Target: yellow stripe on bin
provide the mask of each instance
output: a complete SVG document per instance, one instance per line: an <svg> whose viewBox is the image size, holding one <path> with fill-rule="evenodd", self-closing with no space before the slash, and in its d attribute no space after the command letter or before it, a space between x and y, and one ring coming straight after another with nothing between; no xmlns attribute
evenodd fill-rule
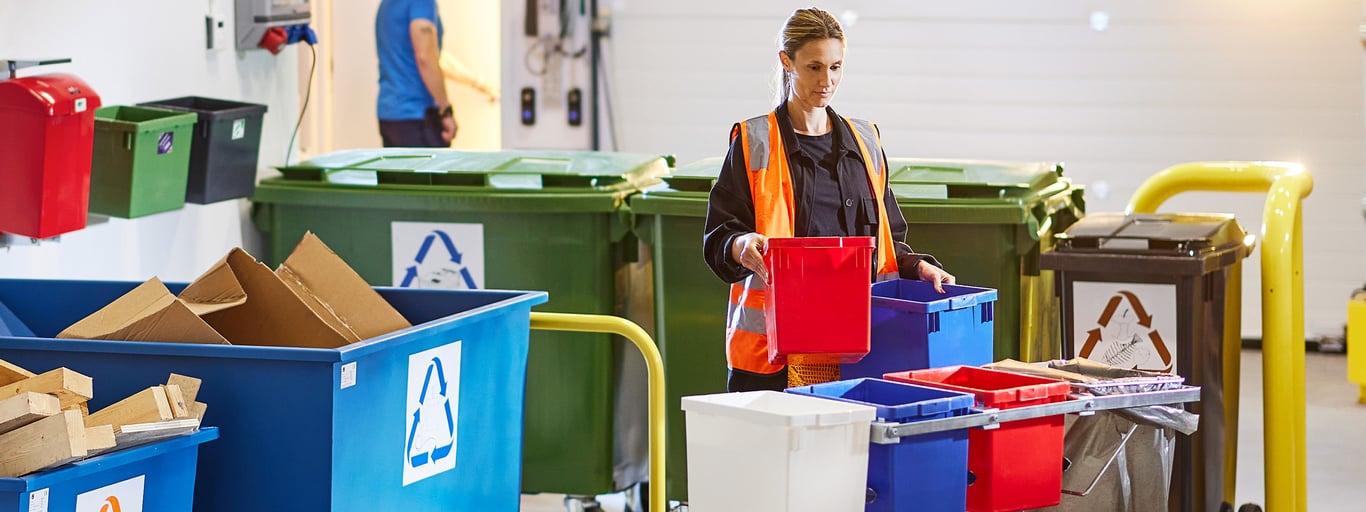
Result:
<svg viewBox="0 0 1366 512"><path fill-rule="evenodd" d="M1229 267L1225 290L1223 363L1224 435L1224 446L1228 447L1225 452L1223 501L1232 504L1236 503L1237 459L1237 442L1239 431L1241 360L1242 263L1240 259Z"/></svg>
<svg viewBox="0 0 1366 512"><path fill-rule="evenodd" d="M1312 176L1299 164L1278 162L1196 162L1173 166L1152 176L1136 191L1127 208L1128 213L1152 213L1169 198L1186 191L1267 192L1267 200L1264 206L1261 253L1263 344L1264 447L1265 451L1264 478L1266 494L1266 509L1281 512L1306 510L1304 371L1302 213L1299 205L1313 190Z"/></svg>
<svg viewBox="0 0 1366 512"><path fill-rule="evenodd" d="M607 333L620 335L631 341L640 351L646 362L648 389L649 456L650 460L649 475L651 485L649 489L649 510L666 511L665 492L665 439L666 431L664 377L662 359L654 340L635 323L615 316L531 312L530 327L534 330Z"/></svg>
<svg viewBox="0 0 1366 512"><path fill-rule="evenodd" d="M1359 298L1355 297L1348 301L1347 314L1348 322L1346 343L1348 347L1366 347L1366 297ZM1359 385L1359 399L1360 403L1366 403L1366 350L1348 350L1347 354L1348 374L1349 380Z"/></svg>

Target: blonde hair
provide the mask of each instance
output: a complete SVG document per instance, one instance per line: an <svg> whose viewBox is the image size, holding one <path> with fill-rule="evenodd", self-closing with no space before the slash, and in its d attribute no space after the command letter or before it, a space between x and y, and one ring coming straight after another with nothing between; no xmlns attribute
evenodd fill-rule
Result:
<svg viewBox="0 0 1366 512"><path fill-rule="evenodd" d="M837 19L827 11L815 7L804 9L798 9L786 20L777 38L778 49L786 54L789 60L794 60L797 52L801 47L810 42L834 38L846 43L845 36L841 26ZM792 85L792 79L789 73L780 65L778 70L780 87L777 93L777 103L781 104L786 98Z"/></svg>

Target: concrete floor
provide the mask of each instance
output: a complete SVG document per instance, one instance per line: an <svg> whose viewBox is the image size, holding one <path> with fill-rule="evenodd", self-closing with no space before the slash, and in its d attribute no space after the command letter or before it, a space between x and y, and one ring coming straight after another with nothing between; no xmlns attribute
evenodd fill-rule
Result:
<svg viewBox="0 0 1366 512"><path fill-rule="evenodd" d="M1311 352L1306 354L1306 392L1308 511L1341 511L1366 510L1366 405L1358 404L1358 386L1346 380L1346 357L1340 354L1322 354ZM1239 454L1237 482L1238 505L1245 503L1264 504L1263 453L1261 351L1245 350L1242 357ZM559 512L565 510L562 496L554 495L523 496L522 510L526 512ZM600 501L606 512L622 512L624 500L621 495L602 497Z"/></svg>
<svg viewBox="0 0 1366 512"><path fill-rule="evenodd" d="M1341 354L1322 354L1311 352L1306 354L1306 433L1308 504L1307 511L1337 511L1366 510L1366 427L1366 405L1358 403L1359 387L1346 379L1346 357ZM1241 381L1239 456L1236 494L1240 504L1250 502L1264 505L1264 464L1263 453L1261 351L1244 351L1242 359L1243 373Z"/></svg>

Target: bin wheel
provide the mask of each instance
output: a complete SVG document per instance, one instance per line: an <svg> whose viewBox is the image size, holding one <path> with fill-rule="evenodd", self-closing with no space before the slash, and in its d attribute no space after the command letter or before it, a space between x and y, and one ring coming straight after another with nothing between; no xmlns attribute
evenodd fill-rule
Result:
<svg viewBox="0 0 1366 512"><path fill-rule="evenodd" d="M565 496L564 500L564 504L566 512L600 512L604 511L594 497Z"/></svg>
<svg viewBox="0 0 1366 512"><path fill-rule="evenodd" d="M649 493L650 487L648 482L639 482L633 486L627 488L624 493L626 499L625 512L649 512L650 500Z"/></svg>
<svg viewBox="0 0 1366 512"><path fill-rule="evenodd" d="M1258 505L1250 503L1242 505L1238 508L1238 512L1263 512L1263 508Z"/></svg>

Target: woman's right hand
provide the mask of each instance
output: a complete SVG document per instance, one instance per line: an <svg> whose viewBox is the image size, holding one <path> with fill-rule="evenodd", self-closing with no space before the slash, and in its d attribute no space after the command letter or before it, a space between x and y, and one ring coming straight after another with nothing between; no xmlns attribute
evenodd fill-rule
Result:
<svg viewBox="0 0 1366 512"><path fill-rule="evenodd" d="M754 233L749 233L735 237L731 245L731 256L734 261L752 272L766 283L768 282L768 271L763 258L763 254L766 250L768 238L762 234Z"/></svg>

